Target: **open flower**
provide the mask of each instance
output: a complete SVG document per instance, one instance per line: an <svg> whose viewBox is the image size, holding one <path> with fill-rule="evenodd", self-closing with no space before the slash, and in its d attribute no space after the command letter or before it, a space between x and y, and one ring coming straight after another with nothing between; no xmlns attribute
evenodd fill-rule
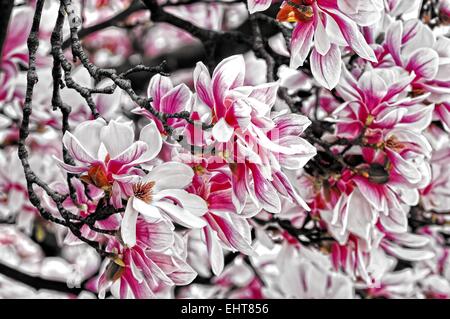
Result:
<svg viewBox="0 0 450 319"><path fill-rule="evenodd" d="M278 86L276 82L252 86L244 86L245 70L245 63L242 55L236 55L223 60L216 68L211 77L207 69L202 63L198 63L194 73L194 84L196 91L196 110L202 120L213 124L212 133L215 144L216 154L222 159L221 163L230 166L233 194L233 201L236 205L238 212L242 211L248 197L256 206L273 213L280 212L281 204L276 187L307 209L307 205L297 196L281 171L285 163L288 169L289 163L298 170L311 158L315 155L315 148L299 136L310 123L308 119L299 115L290 115L270 114L275 103ZM280 178L285 182L280 182Z"/></svg>
<svg viewBox="0 0 450 319"><path fill-rule="evenodd" d="M428 26L416 20L409 20L405 22L399 21L393 22L386 31L385 41L383 46L383 50L378 53L380 57L380 62L383 66L390 65L400 66L410 73L415 75L414 81L411 83L413 95L425 95L429 103L435 105L434 114L434 119L440 120L447 131L450 131L450 103L448 102L450 97L450 41L448 38L441 36L436 37Z"/></svg>
<svg viewBox="0 0 450 319"><path fill-rule="evenodd" d="M112 294L118 298L127 298L132 297L140 299L154 298L167 287L171 287L175 285L184 285L188 284L195 278L196 274L194 270L180 257L177 251L173 248L174 242L174 233L172 223L162 220L150 224L140 218L135 226L137 229L137 245L130 247L121 245L119 241L115 240L108 241L107 251L114 253L116 257L112 259L108 259L103 266L97 285L100 298L104 298L107 289L110 288Z"/></svg>
<svg viewBox="0 0 450 319"><path fill-rule="evenodd" d="M251 215L238 214L232 199L231 181L227 174L219 173L213 173L209 175L200 174L195 176L192 185L189 189L203 198L207 204L207 211L202 217L206 222L202 230L212 271L216 275L221 274L224 267L224 254L222 247L231 251L238 251L244 254L249 255L253 254L253 249L251 245L251 227L248 219ZM257 209L254 214L258 213Z"/></svg>
<svg viewBox="0 0 450 319"><path fill-rule="evenodd" d="M365 1L357 0L347 1L341 0L337 1L321 0L296 0L283 3L277 17L279 21L296 22L291 41L291 59L290 66L294 68L302 66L312 48L310 60L311 70L317 82L329 89L335 88L339 80L342 65L340 46L348 46L362 58L373 62L377 61L373 50L366 41L358 26L365 26L373 24L380 18L380 11L384 8L380 0L369 0Z"/></svg>
<svg viewBox="0 0 450 319"><path fill-rule="evenodd" d="M133 128L131 124L113 120L108 124L102 119L83 122L77 126L73 133L65 132L63 139L63 143L69 153L76 162L75 166L67 164L60 160L55 158L60 166L69 173L82 174L82 180L99 188L111 194L112 204L117 208L122 207L122 194L126 192L125 185L117 179L130 173L139 174L144 172L134 167L150 161L159 153L162 143L160 135L154 122L150 123L140 131L140 141L135 141Z"/></svg>
<svg viewBox="0 0 450 319"><path fill-rule="evenodd" d="M185 227L192 228L200 228L206 225L205 221L200 218L207 210L205 202L197 195L191 194L184 190L192 181L193 175L193 170L188 166L184 164L175 162L167 162L153 168L150 173L143 177L136 176L132 179L126 178L128 185L132 184L133 193L128 200L121 226L121 234L123 242L129 247L135 246L136 242L136 224L139 213L149 221L157 221L163 219L167 219Z"/></svg>
<svg viewBox="0 0 450 319"><path fill-rule="evenodd" d="M337 118L337 136L352 139L357 138L363 131L364 127L379 131L397 128L403 128L421 132L430 124L432 115L432 107L422 104L428 95L421 95L413 98L408 94L410 86L414 79L414 75L409 75L401 69L396 67L385 69L375 69L366 71L357 79L345 69L339 85L336 89L346 102L335 110L334 114Z"/></svg>

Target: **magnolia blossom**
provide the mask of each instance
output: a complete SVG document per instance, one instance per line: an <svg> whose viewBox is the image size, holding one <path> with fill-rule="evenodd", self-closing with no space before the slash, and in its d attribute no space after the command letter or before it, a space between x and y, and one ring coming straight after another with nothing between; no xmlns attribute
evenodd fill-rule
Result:
<svg viewBox="0 0 450 319"><path fill-rule="evenodd" d="M16 1L11 13L1 13L10 23L1 36L0 80L0 298L160 298L289 299L450 298L450 159L450 78L449 1L363 0L259 0L214 2L173 0L139 1L135 0L35 1Z"/></svg>
<svg viewBox="0 0 450 319"><path fill-rule="evenodd" d="M340 46L348 46L358 55L362 58L373 62L377 61L374 51L368 44L358 26L367 26L373 24L380 18L383 5L380 0L360 1L336 1L318 0L310 1L298 0L293 2L284 2L277 16L277 20L297 23L293 32L291 42L291 59L290 66L296 68L303 65L308 55L312 51L310 59L311 69L315 79L323 86L329 89L335 88L339 80L341 68L341 53Z"/></svg>
<svg viewBox="0 0 450 319"><path fill-rule="evenodd" d="M137 298L149 298L157 296L165 287L169 287L175 285L185 285L191 282L195 277L195 272L183 259L179 257L176 250L172 247L174 240L174 236L172 227L170 223L162 220L158 222L152 223L145 222L141 220L136 224L138 245L130 248L122 246L118 241L109 241L107 250L117 254L116 258L105 263L98 281L98 288L100 297L104 297L107 288L111 287L111 291L114 296L122 298L126 298L130 296Z"/></svg>
<svg viewBox="0 0 450 319"><path fill-rule="evenodd" d="M283 194L307 208L303 200L299 197L281 169L286 164L287 169L297 169L302 167L309 159L315 155L315 149L299 136L310 123L306 118L296 115L271 115L270 110L275 101L278 84L273 82L252 87L243 85L245 70L245 64L242 56L233 56L222 61L217 67L211 77L205 66L199 62L194 72L194 83L196 90L196 101L195 110L199 113L200 119L213 123L212 136L215 140L220 151L219 155L230 167L232 175L233 199L239 210L243 209L248 196L256 205L274 213L280 212L280 203L276 189L281 189Z"/></svg>
<svg viewBox="0 0 450 319"><path fill-rule="evenodd" d="M413 79L407 76L400 77L397 69L391 70L377 70L366 72L357 81L346 71L342 83L338 88L338 92L347 101L333 113L337 116L337 136L352 139L362 138L363 146L354 149L353 153L361 156L360 162L352 169L343 171L339 179L334 182L338 193L333 209L321 211L321 215L334 228L339 228L339 241L345 242L348 235L348 231L369 243L373 240L375 226L378 221L388 230L396 232L405 232L407 227L407 214L410 206L418 204L419 198L419 189L428 184L431 177L430 167L427 162L431 155L431 146L421 132L429 125L431 118L431 110L417 103L423 102L424 97L411 98L406 96L402 99L398 94L407 94L403 91ZM390 102L396 96L394 105Z"/></svg>
<svg viewBox="0 0 450 319"><path fill-rule="evenodd" d="M127 203L121 226L121 236L123 241L127 246L132 247L136 244L136 223L139 213L143 215L149 222L163 219L163 215L168 219L186 227L200 228L206 225L200 217L206 212L207 208L205 202L197 195L189 193L182 189L191 183L194 173L190 167L181 163L173 162L167 162L153 168L150 173L143 177L132 178L134 181L130 183L129 178L125 178L128 186L132 183L132 188L133 192Z"/></svg>
<svg viewBox="0 0 450 319"><path fill-rule="evenodd" d="M198 175L194 177L192 188L193 193L198 193L207 203L208 211L202 216L206 223L202 230L207 249L212 270L215 275L219 275L222 271L224 267L224 255L222 247L228 250L240 252L249 255L253 254L253 249L251 246L251 227L247 219L250 216L236 213L236 208L232 200L232 194L229 176L225 174L217 173L210 176Z"/></svg>
<svg viewBox="0 0 450 319"><path fill-rule="evenodd" d="M273 290L281 294L272 297L300 298L313 299L345 299L352 298L352 291L349 279L345 276L331 271L331 263L326 257L317 252L308 250L307 248L300 248L298 251L291 246L285 246L280 252L278 256L280 258L278 262L280 271L279 280L275 283L278 287ZM270 297L274 292L268 291Z"/></svg>
<svg viewBox="0 0 450 319"><path fill-rule="evenodd" d="M102 118L82 123L72 133L66 132L63 138L64 145L69 153L76 161L76 166L68 164L57 158L54 158L60 166L69 173L82 174L84 181L97 187L110 194L113 205L118 208L122 206L122 195L129 193L131 186L121 182L120 177L131 172L139 173L134 166L151 161L159 153L162 143L160 135L154 122L144 127L141 131L139 141L134 141L134 132L130 124L113 120L107 124Z"/></svg>
<svg viewBox="0 0 450 319"><path fill-rule="evenodd" d="M415 20L409 20L405 22L396 21L391 24L386 32L386 39L384 49L378 53L381 65L387 65L392 64L400 66L415 76L414 81L411 83L414 95L431 94L427 97L429 101L435 104L434 118L439 119L447 130L449 123L449 110L448 99L450 95L449 76L450 41L447 38L433 35L432 30L427 26Z"/></svg>

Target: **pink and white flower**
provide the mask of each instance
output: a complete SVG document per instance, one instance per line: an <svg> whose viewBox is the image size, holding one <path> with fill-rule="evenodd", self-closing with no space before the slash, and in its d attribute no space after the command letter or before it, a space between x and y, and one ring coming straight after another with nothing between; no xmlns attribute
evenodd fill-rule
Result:
<svg viewBox="0 0 450 319"><path fill-rule="evenodd" d="M318 0L310 1L298 0L291 2L293 6L284 2L277 17L279 21L297 22L291 38L291 56L290 67L295 68L303 65L312 48L310 60L311 70L317 82L326 88L331 89L337 85L340 76L342 60L340 46L349 47L362 58L373 62L377 61L374 51L369 45L358 27L375 24L380 17L383 6L380 0L362 1L340 1Z"/></svg>
<svg viewBox="0 0 450 319"><path fill-rule="evenodd" d="M154 122L150 123L141 130L139 142L134 140L134 132L131 124L114 120L108 124L101 118L84 122L77 126L73 133L65 132L63 139L63 143L69 153L76 162L75 166L66 163L56 158L58 165L68 172L74 174L83 174L82 180L95 186L110 194L112 204L117 208L122 207L122 199L124 194L129 193L130 187L120 181L120 177L126 176L131 173L138 174L144 173L135 167L140 164L146 163L156 157L161 149L162 143L161 137Z"/></svg>
<svg viewBox="0 0 450 319"><path fill-rule="evenodd" d="M251 227L247 219L249 216L238 214L232 200L232 192L230 179L226 174L220 173L214 173L209 176L200 174L195 176L190 190L203 198L207 204L208 210L202 217L206 221L206 225L202 229L202 233L206 246L212 270L215 275L219 275L222 271L224 267L224 253L222 248L232 251L238 251L244 254L249 255L253 254L253 249L251 245Z"/></svg>
<svg viewBox="0 0 450 319"><path fill-rule="evenodd" d="M233 193L233 201L240 212L244 206L248 196L255 204L271 212L276 213L280 211L280 200L277 194L278 190L305 207L306 205L295 192L282 171L282 167L289 169L299 169L311 158L315 155L315 148L299 136L310 123L305 117L298 115L271 115L271 110L275 102L278 83L270 83L259 85L253 87L244 85L245 71L245 63L242 56L232 56L222 61L216 68L211 77L206 67L202 63L198 63L194 73L194 84L196 91L196 100L195 109L199 114L202 121L213 124L212 136L215 141L216 154L222 158L222 163L227 163L231 170Z"/></svg>
<svg viewBox="0 0 450 319"><path fill-rule="evenodd" d="M135 176L128 176L121 181L132 188L132 193L127 203L121 226L121 236L124 243L129 247L134 247L136 244L136 222L139 214L143 215L149 222L165 219L172 221L182 226L190 228L201 228L205 226L207 222L200 218L207 210L206 204L201 197L183 190L191 183L194 174L192 169L188 166L184 164L176 162L167 162L153 168L145 177Z"/></svg>
<svg viewBox="0 0 450 319"><path fill-rule="evenodd" d="M174 239L173 227L171 223L164 220L150 223L141 219L136 223L137 245L131 247L123 246L118 240L110 240L106 250L115 253L116 257L106 261L102 268L98 283L98 289L100 298L104 298L107 289L110 288L112 295L118 298L127 298L132 297L140 299L154 298L166 288L176 285L184 285L188 284L195 278L196 274L194 270L179 256L173 247Z"/></svg>

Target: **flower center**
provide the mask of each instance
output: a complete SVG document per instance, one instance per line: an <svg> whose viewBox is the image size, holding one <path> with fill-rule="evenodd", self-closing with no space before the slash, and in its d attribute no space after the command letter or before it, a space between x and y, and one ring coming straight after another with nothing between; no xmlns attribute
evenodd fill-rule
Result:
<svg viewBox="0 0 450 319"><path fill-rule="evenodd" d="M118 257L117 257L108 265L106 271L106 275L109 280L115 281L120 278L122 274L125 269L125 264L123 260Z"/></svg>
<svg viewBox="0 0 450 319"><path fill-rule="evenodd" d="M140 199L148 204L150 204L152 200L152 190L156 182L152 181L150 182L144 183L140 182L133 185L133 192L135 197Z"/></svg>
<svg viewBox="0 0 450 319"><path fill-rule="evenodd" d="M103 165L93 165L88 171L87 175L82 176L80 179L89 184L91 184L106 191L108 191L111 189L111 185L108 179L106 170L105 169Z"/></svg>
<svg viewBox="0 0 450 319"><path fill-rule="evenodd" d="M400 153L406 146L400 142L398 140L395 136L390 136L392 137L389 137L385 144L385 146L398 153Z"/></svg>
<svg viewBox="0 0 450 319"><path fill-rule="evenodd" d="M312 5L314 2L314 0L287 0L282 6L280 10L277 15L277 20L284 22L292 22L290 23L299 22L306 22L311 21L314 15L314 11Z"/></svg>
<svg viewBox="0 0 450 319"><path fill-rule="evenodd" d="M199 164L199 165L194 166L193 168L194 172L198 175L202 175L206 172L206 168Z"/></svg>

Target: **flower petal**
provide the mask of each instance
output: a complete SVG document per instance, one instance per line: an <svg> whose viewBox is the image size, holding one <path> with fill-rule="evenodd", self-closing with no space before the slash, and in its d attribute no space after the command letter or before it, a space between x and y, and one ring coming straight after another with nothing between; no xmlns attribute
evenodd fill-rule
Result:
<svg viewBox="0 0 450 319"><path fill-rule="evenodd" d="M160 106L162 97L173 88L172 82L171 82L170 78L165 76L161 76L160 74L155 74L152 78L149 84L147 92L148 96L152 98L152 104L155 109L159 111L161 110Z"/></svg>
<svg viewBox="0 0 450 319"><path fill-rule="evenodd" d="M179 112L185 110L190 104L192 94L188 87L184 84L180 84L172 89L163 96L161 100L160 111L167 114L171 114Z"/></svg>
<svg viewBox="0 0 450 319"><path fill-rule="evenodd" d="M314 49L313 50L311 56L311 70L314 77L317 82L326 88L330 90L334 88L338 84L341 71L341 53L337 45L333 44L330 48L326 55L323 56Z"/></svg>
<svg viewBox="0 0 450 319"><path fill-rule="evenodd" d="M268 9L270 6L272 2L272 0L249 0L247 1L249 13L252 14L256 12L264 11Z"/></svg>
<svg viewBox="0 0 450 319"><path fill-rule="evenodd" d="M132 204L133 208L144 216L145 216L147 220L151 221L160 220L162 217L160 212L157 207L156 207L145 202L138 198L134 197L133 200Z"/></svg>
<svg viewBox="0 0 450 319"><path fill-rule="evenodd" d="M101 134L101 140L105 146L111 158L114 158L123 152L127 149L133 144L134 140L134 134L133 127L130 122L127 123L123 122L119 122L113 119L107 126L102 129Z"/></svg>
<svg viewBox="0 0 450 319"><path fill-rule="evenodd" d="M159 192L153 196L154 200L158 200L164 198L170 199L175 201L179 205L193 214L197 216L202 216L207 212L208 208L206 202L200 197L194 194L189 193L182 189L167 189Z"/></svg>
<svg viewBox="0 0 450 319"><path fill-rule="evenodd" d="M183 189L191 183L194 175L192 168L184 164L177 162L166 162L162 164L155 167L144 179L146 181L156 181L154 192L160 191L166 189Z"/></svg>
<svg viewBox="0 0 450 319"><path fill-rule="evenodd" d="M212 109L214 105L214 100L211 89L211 78L208 70L206 66L202 62L198 62L194 71L193 77L195 90L197 95L200 99L204 103Z"/></svg>
<svg viewBox="0 0 450 319"><path fill-rule="evenodd" d="M217 235L209 227L205 227L204 230L205 237L208 253L212 271L216 277L222 273L224 266L224 258L222 249L218 240Z"/></svg>
<svg viewBox="0 0 450 319"><path fill-rule="evenodd" d="M232 136L234 132L234 129L226 122L225 118L221 118L214 126L212 129L212 133L214 138L219 142L220 142L224 143L229 141Z"/></svg>
<svg viewBox="0 0 450 319"><path fill-rule="evenodd" d="M63 143L72 157L78 161L83 163L90 164L96 162L96 158L87 151L77 138L68 131L66 131L63 138Z"/></svg>
<svg viewBox="0 0 450 319"><path fill-rule="evenodd" d="M128 247L132 247L136 245L136 224L138 215L138 211L133 208L133 202L134 198L132 196L128 201L122 221L121 226L121 237L123 241Z"/></svg>
<svg viewBox="0 0 450 319"><path fill-rule="evenodd" d="M143 157L143 161L146 162L151 160L157 156L161 150L162 146L162 140L161 135L153 119L149 124L142 128L139 139L140 140L146 143L149 147L147 151Z"/></svg>
<svg viewBox="0 0 450 319"><path fill-rule="evenodd" d="M169 202L160 200L162 201L157 201L152 204L158 207L164 211L173 221L185 227L190 228L201 228L207 225L203 219L192 214L185 209L180 206L175 205Z"/></svg>

